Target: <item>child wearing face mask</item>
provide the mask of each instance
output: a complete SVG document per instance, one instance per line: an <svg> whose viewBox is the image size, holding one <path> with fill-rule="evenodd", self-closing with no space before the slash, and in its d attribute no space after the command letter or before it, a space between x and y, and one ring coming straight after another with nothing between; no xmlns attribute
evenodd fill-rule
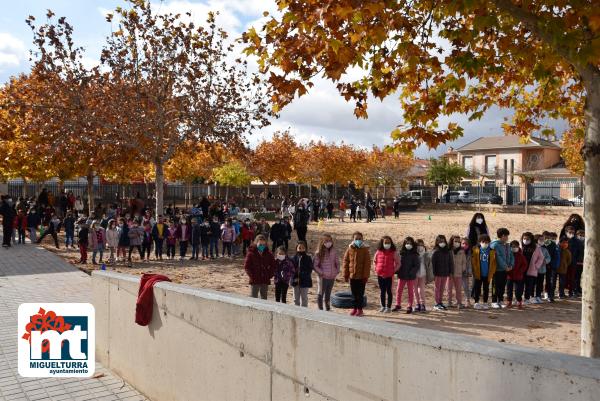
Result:
<svg viewBox="0 0 600 401"><path fill-rule="evenodd" d="M401 310L402 293L405 286L408 288L408 304L406 313L410 315L413 311L414 295L414 286L417 274L420 268L420 260L417 248L414 239L411 237L406 237L400 251L400 268L397 274L399 279L397 293L396 306L394 310Z"/></svg>
<svg viewBox="0 0 600 401"><path fill-rule="evenodd" d="M374 270L377 275L380 292L380 301L381 307L378 312L387 313L391 312L392 296L392 286L393 276L400 266L400 259L396 251L396 247L390 236L384 236L379 241L377 249L373 258L373 264ZM400 309L399 303L399 301L393 311L396 311Z"/></svg>
<svg viewBox="0 0 600 401"><path fill-rule="evenodd" d="M492 308L497 309L504 307L504 296L508 272L514 267L514 256L510 249L510 245L508 243L508 238L510 234L509 230L505 228L501 228L497 230L497 239L490 243L490 247L495 251L496 259L496 270L492 279L493 284L494 286L492 296Z"/></svg>
<svg viewBox="0 0 600 401"><path fill-rule="evenodd" d="M209 259L209 255L210 233L210 224L208 220L204 220L200 227L200 243L202 251L202 260L206 260Z"/></svg>
<svg viewBox="0 0 600 401"><path fill-rule="evenodd" d="M532 255L526 275L525 302L526 305L531 304L541 304L541 297L536 297L536 287L538 287L537 291L539 291L541 296L541 289L539 289L539 285L538 276L541 275L540 271L549 261L549 255L547 262L543 249L544 239L542 235L534 235L534 242L536 247Z"/></svg>
<svg viewBox="0 0 600 401"><path fill-rule="evenodd" d="M471 296L472 286L470 282L472 276L471 253L471 248L469 239L464 236L461 240L461 246L465 253L466 259L466 269L462 277L463 299L466 299L466 307L471 308Z"/></svg>
<svg viewBox="0 0 600 401"><path fill-rule="evenodd" d="M294 298L295 305L306 307L308 306L308 292L309 288L312 288L312 280L313 262L311 256L307 254L307 246L305 241L299 241L296 247L296 254L292 259L297 269L292 279Z"/></svg>
<svg viewBox="0 0 600 401"><path fill-rule="evenodd" d="M326 309L328 312L330 309L330 300L331 294L335 281L340 269L338 254L333 245L333 240L332 236L328 234L324 234L319 242L317 250L313 259L313 267L318 276L318 306L320 310Z"/></svg>
<svg viewBox="0 0 600 401"><path fill-rule="evenodd" d="M167 258L173 260L175 256L175 250L177 238L177 228L174 222L171 221L169 224L169 227L167 231L167 237L166 241L167 245Z"/></svg>
<svg viewBox="0 0 600 401"><path fill-rule="evenodd" d="M414 287L415 297L417 305L413 312L426 312L426 303L425 285L434 281L434 277L431 262L431 253L428 253L423 239L419 239L416 241L417 247L417 252L419 256L419 269L417 273Z"/></svg>
<svg viewBox="0 0 600 401"><path fill-rule="evenodd" d="M558 299L562 300L566 299L565 289L567 286L567 274L569 266L571 266L572 262L572 257L571 253L569 249L569 239L565 237L560 240L560 262L557 271L559 287L559 294Z"/></svg>
<svg viewBox="0 0 600 401"><path fill-rule="evenodd" d="M274 256L269 250L267 246L267 238L263 235L257 235L254 244L249 247L244 264L244 269L249 278L250 290L250 296L254 298L258 298L259 294L262 299L267 299L268 287L275 272L276 265Z"/></svg>
<svg viewBox="0 0 600 401"><path fill-rule="evenodd" d="M221 227L222 252L222 257L225 257L225 253L227 252L227 257L232 258L233 257L232 252L232 245L236 238L236 233L235 229L232 224L232 219L229 217Z"/></svg>
<svg viewBox="0 0 600 401"><path fill-rule="evenodd" d="M462 246L460 236L456 235L450 237L450 244L452 245L453 267L452 275L450 277L448 281L448 306L452 307L453 289L455 290L456 304L458 309L464 308L462 296L462 283L463 275L466 271L467 260L465 252Z"/></svg>
<svg viewBox="0 0 600 401"><path fill-rule="evenodd" d="M507 307L510 308L513 306L513 294L515 295L517 308L522 309L523 305L523 295L525 283L524 280L524 275L528 268L527 261L519 245L519 242L515 240L510 243L511 250L514 260L514 266L512 270L508 271L507 278Z"/></svg>
<svg viewBox="0 0 600 401"><path fill-rule="evenodd" d="M536 303L542 303L542 295L544 288L544 283L548 267L551 262L551 256L546 246L546 237L542 234L533 237L541 248L541 251L544 257L544 262L538 271L538 275L536 281L536 289L535 291Z"/></svg>
<svg viewBox="0 0 600 401"><path fill-rule="evenodd" d="M443 303L443 296L450 276L451 276L453 269L453 258L451 250L448 249L448 244L445 235L438 235L435 240L435 244L431 259L432 259L432 266L435 279L435 299L436 305L434 306L434 310L446 310L447 308Z"/></svg>
<svg viewBox="0 0 600 401"><path fill-rule="evenodd" d="M472 250L471 260L474 280L473 293L473 297L475 302L474 309L488 309L489 290L490 278L493 277L496 270L496 254L494 250L490 248L491 238L486 234L481 234L478 239L479 245L473 247ZM479 303L481 295L483 289L483 303Z"/></svg>
<svg viewBox="0 0 600 401"><path fill-rule="evenodd" d="M276 249L276 264L274 281L275 285L275 296L276 302L286 303L286 299L290 281L296 273L296 267L293 262L292 259L287 256L287 252L284 246L281 246Z"/></svg>
<svg viewBox="0 0 600 401"><path fill-rule="evenodd" d="M346 282L350 282L351 291L354 299L354 307L350 314L352 316L363 316L363 306L365 289L366 283L370 275L371 258L368 245L363 242L363 235L359 232L355 232L352 237L352 242L349 246L344 255L342 264L343 268L344 278Z"/></svg>
<svg viewBox="0 0 600 401"><path fill-rule="evenodd" d="M556 289L557 275L557 270L560 263L560 247L558 242L556 233L544 231L545 241L545 247L550 255L551 261L546 267L545 287L546 291L546 299L550 302L554 302Z"/></svg>

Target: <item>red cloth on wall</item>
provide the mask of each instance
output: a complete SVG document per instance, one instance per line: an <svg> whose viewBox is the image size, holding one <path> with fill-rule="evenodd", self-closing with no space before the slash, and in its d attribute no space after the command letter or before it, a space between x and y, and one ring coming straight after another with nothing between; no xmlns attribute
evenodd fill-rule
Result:
<svg viewBox="0 0 600 401"><path fill-rule="evenodd" d="M153 305L153 288L154 284L163 281L171 281L167 276L156 274L149 274L147 273L142 276L138 293L138 297L136 303L136 310L135 321L138 325L146 326L152 321Z"/></svg>

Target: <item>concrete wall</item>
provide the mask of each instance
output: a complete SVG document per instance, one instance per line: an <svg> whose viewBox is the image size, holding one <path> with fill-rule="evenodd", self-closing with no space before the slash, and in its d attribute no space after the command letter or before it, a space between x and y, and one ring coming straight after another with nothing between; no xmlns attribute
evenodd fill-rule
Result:
<svg viewBox="0 0 600 401"><path fill-rule="evenodd" d="M99 360L153 400L487 400L541 400L598 400L600 396L600 361L496 343L468 337L322 312L169 283L158 283L154 289L155 303L152 323L146 328L134 324L135 303L139 281L137 277L109 272L93 272L93 302L96 309L96 355Z"/></svg>

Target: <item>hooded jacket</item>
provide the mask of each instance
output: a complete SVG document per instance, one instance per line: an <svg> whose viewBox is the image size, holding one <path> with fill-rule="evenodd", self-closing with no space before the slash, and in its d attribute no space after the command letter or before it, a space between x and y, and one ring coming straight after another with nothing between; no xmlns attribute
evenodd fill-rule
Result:
<svg viewBox="0 0 600 401"><path fill-rule="evenodd" d="M371 260L369 247L364 244L359 248L352 244L351 243L344 255L342 264L345 279L368 279L370 275Z"/></svg>
<svg viewBox="0 0 600 401"><path fill-rule="evenodd" d="M400 268L398 272L398 278L402 280L415 280L418 272L420 268L420 260L418 252L414 248L410 251L406 250L400 254Z"/></svg>
<svg viewBox="0 0 600 401"><path fill-rule="evenodd" d="M293 278L292 279L292 286L298 286L301 288L312 288L312 281L313 261L311 256L306 253L301 254L297 253L292 259L297 269Z"/></svg>
<svg viewBox="0 0 600 401"><path fill-rule="evenodd" d="M324 279L335 279L339 273L340 269L339 258L337 252L334 248L330 248L329 250L325 250L324 254L321 257L318 252L313 259L313 267L316 273Z"/></svg>
<svg viewBox="0 0 600 401"><path fill-rule="evenodd" d="M526 270L527 272L528 266L527 261L520 248L519 251L513 254L514 256L514 266L512 270L508 272L508 279L512 281L519 281L523 280Z"/></svg>
<svg viewBox="0 0 600 401"><path fill-rule="evenodd" d="M490 243L490 247L491 249L495 250L496 258L496 271L506 271L508 266L514 266L514 256L512 252L508 243L504 243L498 239L495 240Z"/></svg>
<svg viewBox="0 0 600 401"><path fill-rule="evenodd" d="M248 249L244 265L244 269L249 277L249 285L269 285L276 269L276 263L275 259L270 251L266 248L261 254L258 250L256 244L252 244Z"/></svg>

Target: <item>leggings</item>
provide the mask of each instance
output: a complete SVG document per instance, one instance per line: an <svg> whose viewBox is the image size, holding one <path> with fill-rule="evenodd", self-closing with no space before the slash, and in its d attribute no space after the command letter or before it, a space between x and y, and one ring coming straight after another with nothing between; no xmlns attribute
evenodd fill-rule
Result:
<svg viewBox="0 0 600 401"><path fill-rule="evenodd" d="M392 303L392 285L393 277L389 277L383 278L385 277L378 276L378 282L380 290L380 298L381 306L384 307L390 308Z"/></svg>
<svg viewBox="0 0 600 401"><path fill-rule="evenodd" d="M448 280L448 288L447 292L448 296L448 301L451 302L453 297L453 288L455 295L457 304L462 304L462 299L463 301L462 294L463 291L462 286L462 282L463 276L451 276Z"/></svg>
<svg viewBox="0 0 600 401"><path fill-rule="evenodd" d="M414 288L415 280L409 280L399 279L397 287L397 295L396 304L400 307L402 300L402 296L405 285L408 290L408 308L412 308L414 301Z"/></svg>
<svg viewBox="0 0 600 401"><path fill-rule="evenodd" d="M226 252L228 256L232 256L232 242L228 242L224 241L222 243L222 257L223 255L224 257Z"/></svg>
<svg viewBox="0 0 600 401"><path fill-rule="evenodd" d="M289 287L288 283L282 282L278 282L276 283L275 284L275 296L276 302L286 303L287 292Z"/></svg>
<svg viewBox="0 0 600 401"><path fill-rule="evenodd" d="M534 290L537 279L537 276L533 277L534 276L526 276L525 281L525 299L528 300L532 297L534 296Z"/></svg>
<svg viewBox="0 0 600 401"><path fill-rule="evenodd" d="M350 285L354 300L354 309L363 309L364 295L365 291L366 283L364 279L350 279Z"/></svg>
<svg viewBox="0 0 600 401"><path fill-rule="evenodd" d="M414 290L416 303L420 305L425 305L425 293L426 277L424 276L422 277L417 277L415 281Z"/></svg>
<svg viewBox="0 0 600 401"><path fill-rule="evenodd" d="M461 278L463 291L464 293L464 298L462 299L467 299L466 300L469 305L470 301L471 295L471 290L469 284L469 278L468 276L464 276Z"/></svg>
<svg viewBox="0 0 600 401"><path fill-rule="evenodd" d="M318 296L317 300L319 309L323 311L324 303L326 310L330 310L330 299L331 293L336 279L325 279L319 276L318 281Z"/></svg>
<svg viewBox="0 0 600 401"><path fill-rule="evenodd" d="M443 296L446 286L449 277L445 276L435 276L435 303L438 305L443 304Z"/></svg>

